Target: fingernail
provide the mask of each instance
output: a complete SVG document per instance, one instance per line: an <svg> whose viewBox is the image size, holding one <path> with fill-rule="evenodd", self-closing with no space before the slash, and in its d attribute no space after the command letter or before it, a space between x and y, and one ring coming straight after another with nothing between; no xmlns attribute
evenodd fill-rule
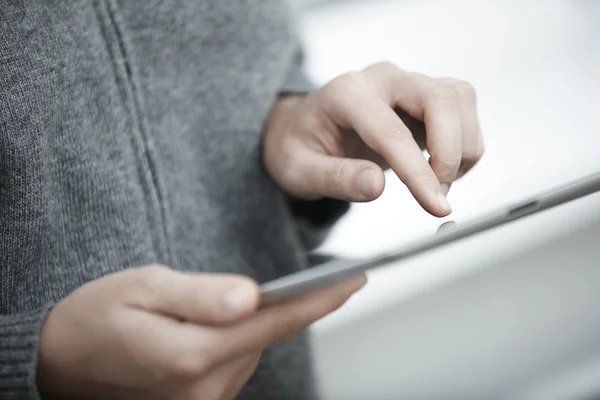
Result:
<svg viewBox="0 0 600 400"><path fill-rule="evenodd" d="M445 183L443 183L439 186L441 187L441 191L444 196L447 196L449 192L450 188L450 185Z"/></svg>
<svg viewBox="0 0 600 400"><path fill-rule="evenodd" d="M238 314L244 312L248 307L251 301L252 294L247 288L243 287L236 287L225 293L224 298L224 302L228 310L229 311L234 314Z"/></svg>
<svg viewBox="0 0 600 400"><path fill-rule="evenodd" d="M438 203L440 207L444 212L449 213L453 210L452 209L446 197L443 193L439 192L437 196L438 198Z"/></svg>
<svg viewBox="0 0 600 400"><path fill-rule="evenodd" d="M360 172L357 179L357 185L358 189L362 195L366 197L370 197L372 193L373 177L373 172L371 169L367 169Z"/></svg>

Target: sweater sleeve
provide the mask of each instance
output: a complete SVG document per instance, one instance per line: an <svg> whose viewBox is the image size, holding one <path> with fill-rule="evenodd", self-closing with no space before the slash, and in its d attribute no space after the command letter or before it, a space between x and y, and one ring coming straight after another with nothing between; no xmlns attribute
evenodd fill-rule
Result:
<svg viewBox="0 0 600 400"><path fill-rule="evenodd" d="M290 200L291 209L296 221L296 225L300 236L307 250L311 251L315 249L324 242L332 227L348 210L350 206L349 202L328 198L318 199L320 200L306 201Z"/></svg>
<svg viewBox="0 0 600 400"><path fill-rule="evenodd" d="M304 55L302 49L298 48L294 55L293 61L286 77L286 79L280 91L280 95L305 95L317 89L315 83L310 80L306 73L304 65Z"/></svg>
<svg viewBox="0 0 600 400"><path fill-rule="evenodd" d="M51 306L47 306L25 313L0 316L0 398L4 400L39 400L40 396L37 390L36 381L36 370L38 359L40 331L46 315Z"/></svg>

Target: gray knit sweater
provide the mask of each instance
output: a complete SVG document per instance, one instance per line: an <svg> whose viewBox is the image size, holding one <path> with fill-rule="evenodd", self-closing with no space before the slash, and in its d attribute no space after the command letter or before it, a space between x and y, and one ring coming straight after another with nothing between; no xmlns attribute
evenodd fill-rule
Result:
<svg viewBox="0 0 600 400"><path fill-rule="evenodd" d="M279 0L0 0L0 399L38 399L34 383L40 327L49 308L87 281L133 266L160 263L182 270L245 273L261 282L308 266L307 250L319 243L327 227L346 210L347 204L330 200L291 204L266 175L260 163L260 138L265 118L278 94L306 92L311 88L301 72L299 48L291 29L287 9ZM305 334L266 350L257 371L239 396L243 399L309 399L315 397Z"/></svg>

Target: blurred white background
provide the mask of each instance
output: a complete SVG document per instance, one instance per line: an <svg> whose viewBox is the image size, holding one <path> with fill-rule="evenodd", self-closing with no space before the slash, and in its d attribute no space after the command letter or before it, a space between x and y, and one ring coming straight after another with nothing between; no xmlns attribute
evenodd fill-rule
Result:
<svg viewBox="0 0 600 400"><path fill-rule="evenodd" d="M391 61L404 68L435 76L450 76L470 81L477 88L480 114L486 142L486 155L480 164L451 190L449 199L454 209L452 218L458 222L578 177L600 170L600 130L597 125L600 107L600 0L524 1L359 0L349 1L297 0L299 26L306 48L308 73L317 83L324 83L339 74L383 60ZM526 256L532 249L564 242L561 238L574 237L581 232L600 243L600 196L592 196L575 204L524 220L417 258L370 273L370 283L343 308L314 327L318 360L325 393L332 399L363 398L374 390L369 384L369 377L352 375L365 370L350 368L351 362L374 363L374 371L394 367L364 353L379 354L392 351L386 339L373 342L378 332L363 325L374 316L384 319L454 282L465 280L476 271L497 266ZM337 226L322 250L346 256L361 256L384 250L423 235L432 235L442 222L422 211L398 179L389 173L384 195L375 202L353 206L350 212ZM326 351L318 343L332 344L331 338L354 334L360 330L365 340L351 348ZM600 254L594 246L576 250L581 267L600 265L592 259ZM403 334L405 321L399 320L386 325L391 336ZM408 393L434 393L419 390L420 380L413 376ZM389 381L389 395L399 388ZM361 352L358 345L363 346L363 359L356 359ZM529 260L526 265L539 265L539 261ZM363 378L365 385L351 384ZM424 363L423 374L432 366ZM356 397L341 397L353 392ZM444 313L447 309L429 310ZM398 396L390 398L417 398Z"/></svg>

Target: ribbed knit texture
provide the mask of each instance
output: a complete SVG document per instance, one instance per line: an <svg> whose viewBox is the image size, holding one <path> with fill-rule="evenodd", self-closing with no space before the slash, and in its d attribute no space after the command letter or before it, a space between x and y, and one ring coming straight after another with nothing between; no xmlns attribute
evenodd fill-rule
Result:
<svg viewBox="0 0 600 400"><path fill-rule="evenodd" d="M47 310L85 282L129 267L159 263L184 271L212 271L244 273L262 282L310 266L306 252L320 243L331 224L347 209L348 204L328 199L291 204L265 173L260 161L260 142L264 121L277 95L312 91L302 71L300 49L284 4L277 0L108 0L30 1L0 0L0 399L37 399L35 379L39 334ZM238 398L242 399L313 399L315 394L305 334L266 350L257 370Z"/></svg>
<svg viewBox="0 0 600 400"><path fill-rule="evenodd" d="M35 385L35 375L37 359L39 334L43 319L49 307L44 307L38 310L0 317L0 398L8 400L13 399L39 399Z"/></svg>

